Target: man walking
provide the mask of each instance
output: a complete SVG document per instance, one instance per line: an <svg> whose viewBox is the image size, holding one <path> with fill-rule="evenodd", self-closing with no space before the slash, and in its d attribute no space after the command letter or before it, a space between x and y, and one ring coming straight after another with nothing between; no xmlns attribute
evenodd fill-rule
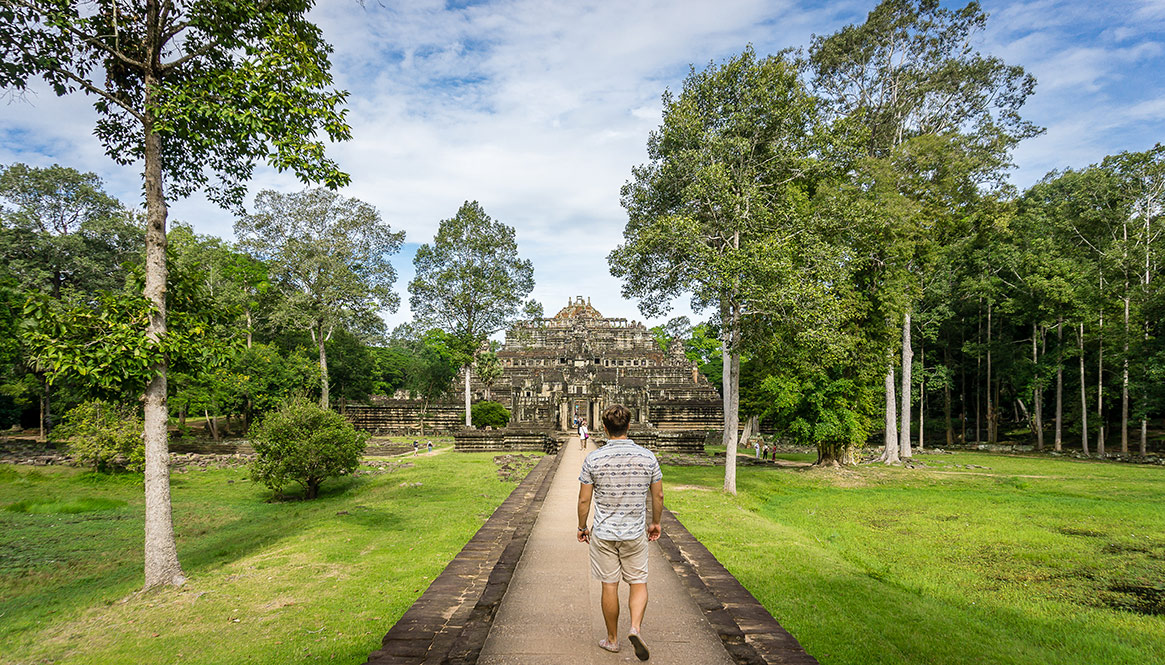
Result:
<svg viewBox="0 0 1165 665"><path fill-rule="evenodd" d="M627 437L632 413L622 405L613 405L602 414L602 422L608 437L607 445L587 455L581 469L578 508L578 542L589 543L592 576L602 582L601 605L608 637L599 642L599 647L612 652L619 652L617 629L619 611L618 588L621 579L629 584L630 640L639 661L649 659L649 651L639 631L647 604L648 542L657 540L661 533L660 523L663 506L662 473L655 455ZM651 524L646 526L646 502L649 490L652 501ZM586 526L593 498L595 506L593 526Z"/></svg>

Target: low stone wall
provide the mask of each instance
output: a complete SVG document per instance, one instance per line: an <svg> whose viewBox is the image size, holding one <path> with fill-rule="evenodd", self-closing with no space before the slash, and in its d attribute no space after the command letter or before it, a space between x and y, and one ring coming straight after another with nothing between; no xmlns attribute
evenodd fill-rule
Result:
<svg viewBox="0 0 1165 665"><path fill-rule="evenodd" d="M455 450L461 452L522 451L540 451L550 454L557 454L560 445L558 440L543 430L511 428L492 430L462 430L454 433Z"/></svg>
<svg viewBox="0 0 1165 665"><path fill-rule="evenodd" d="M684 401L659 401L649 404L649 420L657 427L662 430L684 431L689 430L704 430L723 427L723 409L721 403L713 401L706 402Z"/></svg>
<svg viewBox="0 0 1165 665"><path fill-rule="evenodd" d="M382 399L371 405L348 405L344 411L345 417L358 429L375 433L391 433L419 435L421 428L419 416L424 405L421 400L395 399ZM456 403L429 404L427 411L428 415L424 420L424 431L427 433L455 431L464 426L464 405Z"/></svg>
<svg viewBox="0 0 1165 665"><path fill-rule="evenodd" d="M707 432L703 430L664 430L653 428L643 428L633 427L630 431L628 436L636 443L650 450L659 452L704 454ZM596 437L596 445L605 445L606 441L603 437Z"/></svg>

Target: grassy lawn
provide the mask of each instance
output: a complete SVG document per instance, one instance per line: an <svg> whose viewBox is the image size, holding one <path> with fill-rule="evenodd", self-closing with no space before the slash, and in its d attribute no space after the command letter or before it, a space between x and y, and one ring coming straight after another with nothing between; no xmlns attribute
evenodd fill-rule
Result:
<svg viewBox="0 0 1165 665"><path fill-rule="evenodd" d="M412 456L379 460L389 470L362 469L361 476L326 482L317 501L270 501L272 493L246 479L245 469L216 469L172 474L174 515L180 557L190 581L181 588L138 595L142 577L143 498L140 480L127 476L99 476L73 468L0 466L0 663L252 663L363 662L386 632L516 485L499 479L491 454L440 454Z"/></svg>
<svg viewBox="0 0 1165 665"><path fill-rule="evenodd" d="M666 467L667 503L683 522L810 652L826 664L973 663L995 664L1124 663L1165 663L1165 468L1148 466L967 453L918 457L931 468L914 470L870 465L851 470L740 467L737 498L721 493L723 467ZM785 460L812 460L812 456L786 455Z"/></svg>

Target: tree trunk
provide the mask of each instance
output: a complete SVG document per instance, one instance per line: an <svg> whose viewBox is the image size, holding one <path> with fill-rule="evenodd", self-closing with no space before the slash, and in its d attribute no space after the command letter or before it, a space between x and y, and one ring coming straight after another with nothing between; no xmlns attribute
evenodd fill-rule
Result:
<svg viewBox="0 0 1165 665"><path fill-rule="evenodd" d="M950 353L948 345L944 345L943 353L945 366L947 371L946 378L944 382L943 391L944 414L946 425L946 444L949 448L954 442L954 434L952 420L951 365Z"/></svg>
<svg viewBox="0 0 1165 665"><path fill-rule="evenodd" d="M746 448L750 447L750 442L754 432L754 421L756 418L755 414L746 418L739 445ZM758 460L760 457L760 451L758 446L755 451L756 457Z"/></svg>
<svg viewBox="0 0 1165 665"><path fill-rule="evenodd" d="M246 348L251 350L252 346L253 328L252 313L249 307L245 310L246 322Z"/></svg>
<svg viewBox="0 0 1165 665"><path fill-rule="evenodd" d="M46 420L46 414L47 392L42 392L39 401L39 411L38 424L39 438L42 442L47 441Z"/></svg>
<svg viewBox="0 0 1165 665"><path fill-rule="evenodd" d="M885 421L884 450L880 460L888 464L900 462L898 439L896 429L896 420L895 379L892 361L889 365L884 384L885 390Z"/></svg>
<svg viewBox="0 0 1165 665"><path fill-rule="evenodd" d="M726 456L724 490L731 494L736 495L736 458L739 421L738 416L738 380L736 375L739 365L739 357L727 340L731 337L735 342L735 330L728 330L722 343L723 373L724 430L723 441L726 448Z"/></svg>
<svg viewBox="0 0 1165 665"><path fill-rule="evenodd" d="M920 404L919 415L918 448L924 451L924 432L926 403L925 364L924 351L925 347L920 344L919 349L920 371Z"/></svg>
<svg viewBox="0 0 1165 665"><path fill-rule="evenodd" d="M1043 416L1042 411L1042 391L1040 387L1038 346L1038 332L1037 323L1032 321L1032 353L1033 371L1035 372L1033 390L1033 427L1036 438L1036 450L1042 451L1044 447Z"/></svg>
<svg viewBox="0 0 1165 665"><path fill-rule="evenodd" d="M1103 388L1104 386L1103 375L1104 314L1102 309L1099 326L1098 371L1097 417L1098 423L1097 455L1103 458L1106 454L1105 447L1105 420L1103 410ZM1102 280L1102 293L1103 291L1103 278Z"/></svg>
<svg viewBox="0 0 1165 665"><path fill-rule="evenodd" d="M1128 283L1126 278L1126 290L1124 300L1123 322L1124 326L1122 382L1121 417L1121 455L1128 455L1129 391L1129 349L1130 299L1128 293Z"/></svg>
<svg viewBox="0 0 1165 665"><path fill-rule="evenodd" d="M904 316L902 331L901 402L900 416L899 453L901 459L908 459L912 457L911 442L911 408L913 349L911 343L911 314L908 310Z"/></svg>
<svg viewBox="0 0 1165 665"><path fill-rule="evenodd" d="M213 441L218 442L220 438L217 427L216 419L211 417L206 409L204 409L204 415L208 431L211 433Z"/></svg>
<svg viewBox="0 0 1165 665"><path fill-rule="evenodd" d="M1086 392L1085 362L1084 353L1084 324L1081 322L1078 329L1078 341L1079 363L1080 379L1081 413L1082 423L1081 427L1082 435L1082 451L1085 456L1089 455L1088 429L1087 416L1088 408Z"/></svg>
<svg viewBox="0 0 1165 665"><path fill-rule="evenodd" d="M998 443L998 406L992 395L993 381L992 376L993 372L992 353L993 302L989 300L987 306L986 358L986 389L987 411L987 437L988 443Z"/></svg>
<svg viewBox="0 0 1165 665"><path fill-rule="evenodd" d="M464 383L465 427L468 429L472 427L471 412L471 402L470 381L471 365L467 364L464 368ZM594 427L593 422L589 426Z"/></svg>
<svg viewBox="0 0 1165 665"><path fill-rule="evenodd" d="M320 407L325 410L330 408L329 393L329 379L327 361L325 346L325 335L323 329L323 325L319 324L318 335L312 330L318 344L319 360L321 375L321 388Z"/></svg>
<svg viewBox="0 0 1165 665"><path fill-rule="evenodd" d="M178 558L173 530L168 463L169 459L167 435L167 360L164 355L153 367L153 377L146 389L144 397L145 504L144 587L148 589L162 585L181 585L186 581ZM167 209L163 192L161 139L153 130L154 89L160 84L157 77L150 72L145 79L144 130L144 187L147 207L145 297L152 306L147 332L148 337L156 343L166 335L166 286L168 271L166 259L166 227ZM152 52L159 42L159 7L156 0L151 0L147 5L148 43Z"/></svg>
<svg viewBox="0 0 1165 665"><path fill-rule="evenodd" d="M975 443L981 443L981 415L982 393L981 387L982 365L982 323L981 300L980 302L980 311L978 317L978 326L976 352L976 372L974 381L975 405Z"/></svg>
<svg viewBox="0 0 1165 665"><path fill-rule="evenodd" d="M1063 350L1062 317L1057 321L1057 363L1055 409L1055 427L1053 447L1055 451L1062 451L1063 397Z"/></svg>

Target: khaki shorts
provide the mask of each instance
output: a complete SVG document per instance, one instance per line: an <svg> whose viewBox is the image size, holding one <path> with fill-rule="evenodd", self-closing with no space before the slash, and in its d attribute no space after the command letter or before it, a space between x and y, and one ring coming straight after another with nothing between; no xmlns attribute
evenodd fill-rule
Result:
<svg viewBox="0 0 1165 665"><path fill-rule="evenodd" d="M621 579L630 584L646 583L648 572L648 543L646 532L635 539L624 541L602 540L591 535L589 548L592 577L606 583L617 583Z"/></svg>

